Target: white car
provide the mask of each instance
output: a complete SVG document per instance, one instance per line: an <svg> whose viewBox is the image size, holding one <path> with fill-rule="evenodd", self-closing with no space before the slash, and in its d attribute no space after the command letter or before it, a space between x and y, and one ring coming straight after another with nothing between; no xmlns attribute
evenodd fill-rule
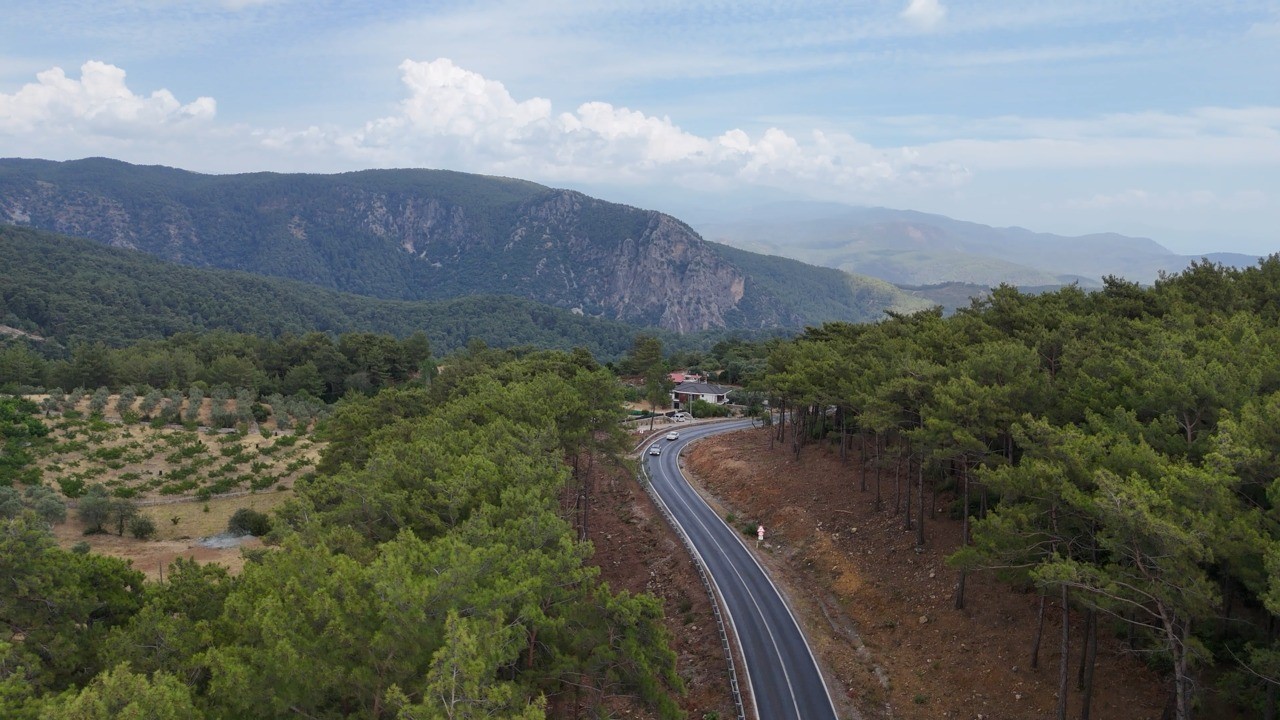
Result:
<svg viewBox="0 0 1280 720"><path fill-rule="evenodd" d="M661 449L658 445L653 445L648 449L648 454L652 456L657 456L661 454Z"/></svg>
<svg viewBox="0 0 1280 720"><path fill-rule="evenodd" d="M667 433L665 437L667 441L673 441L679 439L679 433L676 431L672 431Z"/></svg>

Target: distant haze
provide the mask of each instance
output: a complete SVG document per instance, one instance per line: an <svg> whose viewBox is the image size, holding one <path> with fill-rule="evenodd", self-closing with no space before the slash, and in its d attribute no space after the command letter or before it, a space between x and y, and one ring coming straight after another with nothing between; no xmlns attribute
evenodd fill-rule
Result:
<svg viewBox="0 0 1280 720"><path fill-rule="evenodd" d="M957 282L990 287L1001 283L1037 287L1076 283L1084 287L1100 287L1102 278L1111 275L1143 283L1153 282L1161 273L1177 273L1202 256L1211 261L1239 267L1254 265L1259 256L1233 253L1177 254L1151 239L1107 233L1071 237L1035 232L1021 228L997 228L938 215L882 208L862 208L829 203L767 203L718 217L706 212L691 224L707 239L764 254L777 255L878 278L900 285L926 285Z"/></svg>

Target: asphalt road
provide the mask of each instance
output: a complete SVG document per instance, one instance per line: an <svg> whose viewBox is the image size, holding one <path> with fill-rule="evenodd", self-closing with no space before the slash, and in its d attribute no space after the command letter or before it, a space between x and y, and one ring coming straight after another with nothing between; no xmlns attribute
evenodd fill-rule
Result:
<svg viewBox="0 0 1280 720"><path fill-rule="evenodd" d="M809 647L795 619L780 594L743 542L753 542L719 518L690 486L678 467L678 452L691 440L749 426L751 421L679 428L680 438L674 442L660 438L653 442L663 450L661 456L648 456L648 446L642 449L653 487L690 540L722 600L724 613L731 623L745 661L751 696L760 720L834 720L837 715Z"/></svg>

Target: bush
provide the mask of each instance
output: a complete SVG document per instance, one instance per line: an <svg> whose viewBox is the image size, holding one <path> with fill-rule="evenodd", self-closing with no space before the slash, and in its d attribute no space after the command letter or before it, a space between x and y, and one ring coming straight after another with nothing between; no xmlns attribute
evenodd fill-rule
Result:
<svg viewBox="0 0 1280 720"><path fill-rule="evenodd" d="M149 517L145 515L138 515L129 520L129 532L136 538L140 540L145 540L149 539L155 535L156 529L154 521Z"/></svg>
<svg viewBox="0 0 1280 720"><path fill-rule="evenodd" d="M57 478L58 485L63 494L69 498L77 498L81 496L85 493L86 483L84 479L76 477Z"/></svg>
<svg viewBox="0 0 1280 720"><path fill-rule="evenodd" d="M106 487L100 485L92 485L86 491L79 502L78 515L86 527L85 534L102 533L104 524L110 519L112 507Z"/></svg>
<svg viewBox="0 0 1280 720"><path fill-rule="evenodd" d="M246 535L261 536L267 534L271 528L270 518L266 514L247 508L241 508L234 513L228 522L228 532L238 535Z"/></svg>
<svg viewBox="0 0 1280 720"><path fill-rule="evenodd" d="M730 415L732 411L728 406L713 404L701 399L694 399L690 406L690 414L695 418L718 417L726 417Z"/></svg>

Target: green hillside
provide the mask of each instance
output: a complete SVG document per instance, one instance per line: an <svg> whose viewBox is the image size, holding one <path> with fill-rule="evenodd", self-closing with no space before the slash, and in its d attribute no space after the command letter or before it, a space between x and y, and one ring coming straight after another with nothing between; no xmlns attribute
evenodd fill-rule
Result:
<svg viewBox="0 0 1280 720"><path fill-rule="evenodd" d="M108 248L94 242L23 228L0 225L0 320L1 324L63 344L99 341L115 346L142 339L166 337L176 333L221 329L267 336L314 331L336 333L358 331L404 336L424 330L436 352L446 353L476 339L495 346L532 345L551 348L585 347L599 358L616 358L628 349L637 328L618 322L578 316L527 300L496 296L471 296L436 302L381 300L327 290L302 283L232 271L192 268L165 262L137 252Z"/></svg>
<svg viewBox="0 0 1280 720"><path fill-rule="evenodd" d="M183 265L238 270L301 281L324 288L389 300L442 300L477 294L511 295L582 314L687 333L716 329L795 328L826 320L855 321L881 317L884 310L911 301L888 286L870 286L845 274L773 257L755 255L706 242L687 225L670 216L518 180L432 170L373 170L332 175L274 174L208 175L97 158L67 162L0 158L0 223L37 228L140 251Z"/></svg>

